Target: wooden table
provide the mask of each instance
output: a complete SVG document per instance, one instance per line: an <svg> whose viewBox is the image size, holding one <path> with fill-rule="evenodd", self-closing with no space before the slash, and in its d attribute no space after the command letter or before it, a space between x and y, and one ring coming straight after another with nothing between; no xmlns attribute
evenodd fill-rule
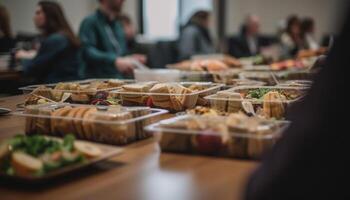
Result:
<svg viewBox="0 0 350 200"><path fill-rule="evenodd" d="M0 200L13 199L86 199L98 200L101 199L119 199L123 200L132 199L159 200L215 199L220 200L231 199L240 199L248 176L258 164L250 161L209 158L211 157L191 156L177 154L161 153L156 143L151 139L127 146L125 153L100 164L61 178L45 185L36 187L4 183L0 183ZM0 140L23 131L24 123L24 119L14 116L0 117ZM15 109L16 104L23 102L24 96L16 96L0 99L0 106Z"/></svg>

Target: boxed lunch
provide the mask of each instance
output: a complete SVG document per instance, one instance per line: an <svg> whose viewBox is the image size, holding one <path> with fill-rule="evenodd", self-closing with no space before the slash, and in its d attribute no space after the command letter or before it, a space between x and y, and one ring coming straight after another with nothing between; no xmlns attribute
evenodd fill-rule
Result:
<svg viewBox="0 0 350 200"><path fill-rule="evenodd" d="M114 90L120 88L122 85L129 84L135 81L131 80L106 79L89 79L89 80L69 82L63 82L54 84L34 85L24 87L20 88L24 94L28 94L24 105L33 105L47 103L56 103L61 102L76 103L98 105L115 105L119 103L118 100L110 98L109 91Z"/></svg>
<svg viewBox="0 0 350 200"><path fill-rule="evenodd" d="M63 139L38 135L29 136L23 135L17 135L0 141L0 179L32 184L41 183L55 177L64 175L70 172L81 169L87 166L107 159L123 152L123 148L76 140L73 135L66 135Z"/></svg>
<svg viewBox="0 0 350 200"><path fill-rule="evenodd" d="M129 108L118 106L112 106L108 107L104 106L95 106L61 103L56 103L52 104L45 104L41 105L27 106L24 111L14 113L15 115L24 116L26 119L26 124L25 131L27 135L38 134L56 136L62 137L68 134L74 134L76 138L84 140L116 145L123 145L149 137L143 130L143 127L147 125L155 122L155 117L168 112L165 110L157 109L153 109L146 107L139 107Z"/></svg>
<svg viewBox="0 0 350 200"><path fill-rule="evenodd" d="M179 116L171 119L161 121L156 124L153 124L145 128L145 130L154 134L158 140L162 151L167 152L208 155L221 157L257 159L261 157L266 151L270 149L281 135L281 131L288 126L288 122L266 120L255 117L248 117L242 113L238 113L223 117L208 117L188 115Z"/></svg>
<svg viewBox="0 0 350 200"><path fill-rule="evenodd" d="M236 112L242 111L250 115L255 115L263 118L270 119L272 118L280 120L280 119L284 119L287 107L290 104L301 99L307 91L307 88L301 87L291 87L253 86L240 86L227 90L218 92L216 94L205 97L210 103L211 108L223 112L235 113Z"/></svg>
<svg viewBox="0 0 350 200"><path fill-rule="evenodd" d="M220 84L215 84L207 82L191 82L169 83L147 82L143 82L141 83L130 84L122 86L122 89L113 91L110 93L113 95L120 96L123 106L146 106L166 109L172 111L178 112L179 111L183 111L189 108L193 108L197 105L207 105L208 101L204 99L204 97L216 93L224 85Z"/></svg>

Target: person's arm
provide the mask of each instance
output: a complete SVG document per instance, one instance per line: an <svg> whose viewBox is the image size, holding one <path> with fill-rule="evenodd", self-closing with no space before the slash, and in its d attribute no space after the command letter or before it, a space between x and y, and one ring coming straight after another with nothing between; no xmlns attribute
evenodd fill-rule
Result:
<svg viewBox="0 0 350 200"><path fill-rule="evenodd" d="M85 58L87 62L97 63L103 65L115 65L116 60L118 56L114 53L112 53L104 52L96 48L98 40L96 33L96 28L93 22L89 21L90 20L86 20L82 22L82 23L79 34L83 49L83 54L84 60Z"/></svg>
<svg viewBox="0 0 350 200"><path fill-rule="evenodd" d="M59 54L65 49L69 46L69 42L67 38L65 36L61 35L55 35L48 38L41 43L41 46L37 54L34 58L34 59L26 61L23 62L23 69L25 74L30 76L38 74L39 72L42 73L45 71L49 71L50 64L57 56Z"/></svg>

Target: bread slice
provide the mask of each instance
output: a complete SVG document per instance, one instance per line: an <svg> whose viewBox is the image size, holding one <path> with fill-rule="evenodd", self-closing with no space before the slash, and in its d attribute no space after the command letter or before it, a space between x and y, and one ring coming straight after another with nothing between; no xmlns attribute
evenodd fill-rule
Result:
<svg viewBox="0 0 350 200"><path fill-rule="evenodd" d="M11 163L13 167L16 174L22 176L28 176L32 175L43 168L43 163L42 161L27 154L20 152L14 152L12 155L11 159Z"/></svg>
<svg viewBox="0 0 350 200"><path fill-rule="evenodd" d="M122 88L125 90L123 91L136 92L148 92L151 88L152 87L157 83L155 82L146 82L142 83L139 83L123 85Z"/></svg>
<svg viewBox="0 0 350 200"><path fill-rule="evenodd" d="M75 120L74 120L76 113L82 108L80 107L75 107L73 108L68 112L67 117L68 119L66 121L66 129L64 134L72 134L76 135L77 131L75 125Z"/></svg>
<svg viewBox="0 0 350 200"><path fill-rule="evenodd" d="M77 151L81 153L88 158L94 158L98 157L102 154L102 150L96 146L93 145L89 143L81 141L78 141L74 142L74 147Z"/></svg>
<svg viewBox="0 0 350 200"><path fill-rule="evenodd" d="M91 109L87 110L83 116L82 126L83 128L83 133L82 138L90 140L93 138L93 133L94 135L92 128L92 124L95 122L90 121L92 118L92 114L95 112L97 112L97 109L95 108L89 108Z"/></svg>
<svg viewBox="0 0 350 200"><path fill-rule="evenodd" d="M61 135L64 135L66 123L66 119L62 119L56 118L54 117L65 117L72 108L73 107L67 106L62 108L61 108L53 112L51 116L52 116L51 121L51 134L63 136Z"/></svg>
<svg viewBox="0 0 350 200"><path fill-rule="evenodd" d="M40 134L49 135L51 132L51 128L50 130L51 124L51 119L50 117L54 110L49 108L41 108L43 109L39 109L38 115L44 116L42 117L38 117L36 120L35 127L36 125L36 134ZM45 117L46 116L48 117Z"/></svg>
<svg viewBox="0 0 350 200"><path fill-rule="evenodd" d="M81 107L75 114L74 118L76 119L73 122L75 127L76 133L77 138L79 138L83 139L84 137L83 124L82 126L83 119L82 121L84 114L85 116L85 113L90 109L86 107Z"/></svg>

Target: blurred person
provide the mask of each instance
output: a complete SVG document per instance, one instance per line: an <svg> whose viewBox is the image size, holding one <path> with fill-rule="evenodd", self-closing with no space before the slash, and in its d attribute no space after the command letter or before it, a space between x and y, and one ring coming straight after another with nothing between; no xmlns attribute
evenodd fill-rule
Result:
<svg viewBox="0 0 350 200"><path fill-rule="evenodd" d="M346 85L345 78L347 73L345 73L349 58L348 51L350 44L350 12L348 12L346 21L340 35L336 40L327 57L323 62L319 72L315 77L313 86L303 100L295 104L288 110L287 119L292 122L289 128L284 132L282 137L265 157L262 163L253 174L248 183L244 199L249 200L275 200L316 199L349 199L348 185L350 161L348 154L348 142L350 138L348 132L347 119L347 110L345 105L338 108L339 103L339 99L343 98L343 91Z"/></svg>
<svg viewBox="0 0 350 200"><path fill-rule="evenodd" d="M137 55L129 57L125 57L128 51L125 33L123 27L118 18L120 16L124 0L99 0L99 7L96 12L84 19L81 25L79 34L82 44L83 51L82 52L82 56L85 62L86 68L86 77L93 78L121 78L131 76L134 68L134 61L142 62L146 61L144 57Z"/></svg>
<svg viewBox="0 0 350 200"><path fill-rule="evenodd" d="M127 53L130 54L132 53L132 57L134 58L143 64L147 62L147 58L145 55L141 54L139 54L140 52L136 40L136 36L137 32L131 19L128 15L124 14L122 14L118 16L118 20L121 22L125 36L127 49Z"/></svg>
<svg viewBox="0 0 350 200"><path fill-rule="evenodd" d="M10 23L10 18L9 14L5 6L0 5L0 53L6 53L10 52L13 47L14 49L15 43L15 41L12 34Z"/></svg>
<svg viewBox="0 0 350 200"><path fill-rule="evenodd" d="M25 74L34 78L36 82L43 82L48 83L73 80L81 79L80 70L81 72L79 54L80 41L74 34L68 23L61 7L58 3L50 1L40 1L37 6L34 18L35 25L40 32L43 38L40 44L40 47L37 53L33 59L23 61L23 69ZM20 59L31 54L19 50L15 56Z"/></svg>
<svg viewBox="0 0 350 200"><path fill-rule="evenodd" d="M320 48L320 46L316 40L315 37L314 32L315 34L315 23L313 19L311 18L306 18L302 20L301 25L301 34L303 41L305 49L316 50Z"/></svg>
<svg viewBox="0 0 350 200"><path fill-rule="evenodd" d="M128 50L132 52L133 52L134 48L135 50L136 43L135 39L136 35L136 31L130 18L130 17L124 14L118 17L123 27L124 32L126 40Z"/></svg>
<svg viewBox="0 0 350 200"><path fill-rule="evenodd" d="M285 57L292 57L296 55L299 50L303 49L303 41L301 35L301 26L299 18L295 15L293 15L287 18L286 29L284 33L281 34L280 40L284 53L283 53Z"/></svg>
<svg viewBox="0 0 350 200"><path fill-rule="evenodd" d="M263 47L269 46L272 42L268 39L260 34L260 20L258 16L252 15L248 15L245 20L244 24L242 26L240 35L237 37L230 38L228 42L229 43L228 50L229 54L235 57L249 57L258 55Z"/></svg>
<svg viewBox="0 0 350 200"><path fill-rule="evenodd" d="M208 54L215 53L215 47L214 49L212 38L209 31L210 19L211 14L207 11L198 11L193 14L189 21L184 27L181 33L178 46L180 60L190 59L191 56L203 54Z"/></svg>

